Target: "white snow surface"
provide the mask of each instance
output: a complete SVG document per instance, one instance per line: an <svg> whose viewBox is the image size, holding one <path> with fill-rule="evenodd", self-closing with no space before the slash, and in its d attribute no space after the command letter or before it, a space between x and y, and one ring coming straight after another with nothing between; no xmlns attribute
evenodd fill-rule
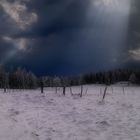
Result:
<svg viewBox="0 0 140 140"><path fill-rule="evenodd" d="M103 103L102 101L103 91L105 87L104 85L85 85L84 89L88 88L88 91L86 95L84 94L82 98L75 96L71 96L70 92L68 87L65 98L62 94L61 88L57 94L55 92L55 88L45 88L45 93L41 94L39 89L35 90L11 90L4 94L2 88L0 91L0 140L140 140L140 87L134 86L124 88L124 94L123 91L123 87L120 85L113 85L112 88L108 88L106 97ZM80 92L80 87L72 87L74 93Z"/></svg>

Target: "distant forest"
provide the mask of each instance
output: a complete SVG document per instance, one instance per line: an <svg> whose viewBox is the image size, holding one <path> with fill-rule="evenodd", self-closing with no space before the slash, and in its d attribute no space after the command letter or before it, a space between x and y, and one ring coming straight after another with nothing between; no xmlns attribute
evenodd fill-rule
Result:
<svg viewBox="0 0 140 140"><path fill-rule="evenodd" d="M118 69L114 70L105 72L93 73L85 74L77 76L62 77L54 76L46 76L38 77L33 73L30 71L26 71L25 69L19 68L16 70L12 72L8 72L3 68L5 67L0 66L0 88L9 89L35 89L39 87L43 84L44 87L62 87L78 85L91 84L103 84L108 85L113 84L117 82L124 81L128 81L135 84L140 84L140 70Z"/></svg>

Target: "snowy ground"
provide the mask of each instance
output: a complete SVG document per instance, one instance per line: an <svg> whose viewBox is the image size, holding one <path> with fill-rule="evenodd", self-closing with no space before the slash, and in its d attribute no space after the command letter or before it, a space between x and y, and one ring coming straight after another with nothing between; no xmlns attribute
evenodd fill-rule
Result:
<svg viewBox="0 0 140 140"><path fill-rule="evenodd" d="M120 85L113 86L113 91L111 87L108 89L106 98L104 103L101 103L104 86L92 85L84 87L88 89L88 93L81 98L79 97L71 97L69 92L69 88L67 88L67 93L66 97L63 97L60 90L58 94L55 94L55 89L49 88L45 90L45 95L42 95L39 90L31 91L11 91L5 94L4 94L2 89L0 92L0 140L140 140L140 87L125 87L125 93L123 93L123 89ZM80 87L73 87L73 92L80 92Z"/></svg>

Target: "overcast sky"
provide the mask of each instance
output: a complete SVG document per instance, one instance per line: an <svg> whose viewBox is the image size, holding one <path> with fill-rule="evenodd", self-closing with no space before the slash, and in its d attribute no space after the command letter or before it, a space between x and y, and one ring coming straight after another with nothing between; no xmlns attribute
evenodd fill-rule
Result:
<svg viewBox="0 0 140 140"><path fill-rule="evenodd" d="M115 68L130 68L134 67L139 68L140 60L140 0L66 0L0 0L0 63L9 67L15 67L19 66L24 67L40 75L45 74L57 75L66 74L76 74L114 69Z"/></svg>

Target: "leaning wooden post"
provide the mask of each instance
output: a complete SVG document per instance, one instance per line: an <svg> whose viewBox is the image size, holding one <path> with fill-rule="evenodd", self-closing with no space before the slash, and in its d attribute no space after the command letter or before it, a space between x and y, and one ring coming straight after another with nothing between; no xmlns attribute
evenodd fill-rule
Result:
<svg viewBox="0 0 140 140"><path fill-rule="evenodd" d="M104 92L102 100L102 103L104 101L107 91L108 86L106 86Z"/></svg>

